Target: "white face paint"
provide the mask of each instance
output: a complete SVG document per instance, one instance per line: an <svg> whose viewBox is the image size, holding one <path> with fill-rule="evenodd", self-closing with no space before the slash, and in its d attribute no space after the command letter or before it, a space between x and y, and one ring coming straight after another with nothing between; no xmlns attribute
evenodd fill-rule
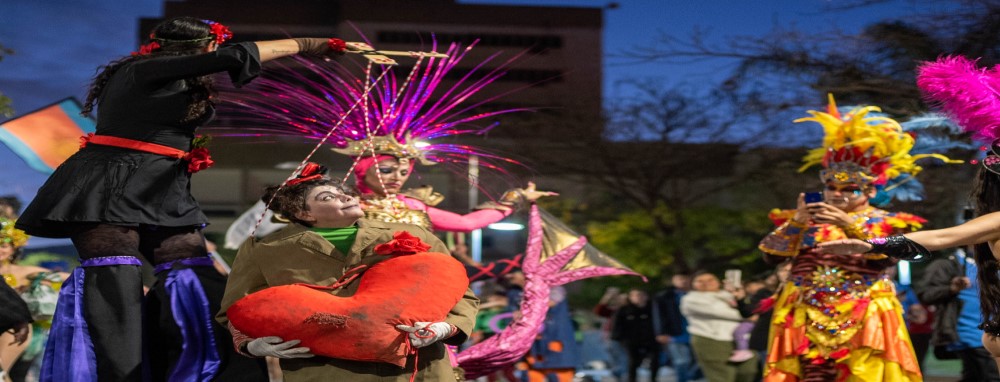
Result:
<svg viewBox="0 0 1000 382"><path fill-rule="evenodd" d="M364 216L363 212L356 197L346 194L338 187L326 185L315 187L308 192L305 200L306 210L299 212L296 217L301 220L309 223L318 228L338 228L351 226L359 219Z"/></svg>

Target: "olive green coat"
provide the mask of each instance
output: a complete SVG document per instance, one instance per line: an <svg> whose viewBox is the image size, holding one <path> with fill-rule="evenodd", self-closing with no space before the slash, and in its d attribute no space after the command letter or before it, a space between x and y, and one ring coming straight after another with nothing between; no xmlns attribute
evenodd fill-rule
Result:
<svg viewBox="0 0 1000 382"><path fill-rule="evenodd" d="M361 219L358 223L359 229L356 240L348 251L343 251L302 225L291 224L279 231L258 240L249 240L242 245L235 259L217 319L226 327L228 323L225 313L230 306L242 297L268 287L300 283L330 285L336 282L346 271L360 264L371 265L389 257L373 254L374 246L390 241L395 232L406 230L432 246L430 252L449 253L444 244L426 229L413 225L389 223ZM317 356L305 359L284 359L280 361L286 382L321 381L408 381L413 370L413 356L409 358L405 369L389 363L352 361ZM454 381L455 377L443 343L439 342L418 350L419 372L415 381ZM478 307L478 299L469 290L450 312L445 321L457 327L460 332L443 342L450 344L461 344L472 330ZM359 284L359 278L332 293L345 298L354 294Z"/></svg>

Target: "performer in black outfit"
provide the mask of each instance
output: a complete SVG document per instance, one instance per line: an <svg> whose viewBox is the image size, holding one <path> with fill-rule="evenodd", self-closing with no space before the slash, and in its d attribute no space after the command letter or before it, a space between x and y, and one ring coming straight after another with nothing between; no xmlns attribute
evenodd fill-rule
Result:
<svg viewBox="0 0 1000 382"><path fill-rule="evenodd" d="M84 113L98 106L96 134L84 138L82 148L56 169L17 222L17 227L37 237L71 237L83 263L63 287L43 366L42 380L138 381L142 379L142 292L138 255L153 261L170 296L174 317L160 320L174 322L181 327L185 346L175 352L179 358L172 366L170 380L210 380L228 366L226 355L212 355L212 348L230 348L227 341L215 347L212 332L222 328L209 326L214 312L188 309L219 304L206 304L203 283L191 268L210 264L201 230L208 222L190 192L190 173L211 165L206 149L194 146L195 130L213 117L211 74L225 71L237 87L249 82L259 74L264 61L299 53L322 55L342 52L347 48L340 39L306 38L242 43L219 47L232 34L223 24L187 17L170 19L156 26L140 52L107 64L96 77L89 90ZM153 379L165 379L169 376L157 375ZM203 341L198 346L188 341Z"/></svg>

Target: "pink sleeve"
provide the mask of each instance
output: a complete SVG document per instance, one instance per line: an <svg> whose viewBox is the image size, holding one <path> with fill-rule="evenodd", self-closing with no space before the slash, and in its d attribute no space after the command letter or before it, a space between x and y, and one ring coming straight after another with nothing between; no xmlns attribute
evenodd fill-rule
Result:
<svg viewBox="0 0 1000 382"><path fill-rule="evenodd" d="M431 221L434 230L453 232L467 232L483 228L490 224L497 222L508 216L510 212L491 209L478 210L465 215L461 215L432 207L427 207L426 210Z"/></svg>
<svg viewBox="0 0 1000 382"><path fill-rule="evenodd" d="M405 196L401 198L409 208L424 211L428 214L432 227L435 231L457 232L469 232L478 229L484 228L488 225L497 222L510 215L512 211L503 211L491 209L486 209L475 211L465 215L458 214L428 206L422 202Z"/></svg>

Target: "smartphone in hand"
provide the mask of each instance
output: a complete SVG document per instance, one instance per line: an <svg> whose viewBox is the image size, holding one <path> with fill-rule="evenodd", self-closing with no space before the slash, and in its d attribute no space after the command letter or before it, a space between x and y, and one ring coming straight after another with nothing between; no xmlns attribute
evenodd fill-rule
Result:
<svg viewBox="0 0 1000 382"><path fill-rule="evenodd" d="M823 202L824 200L823 193L821 192L807 192L804 196L804 201L806 204Z"/></svg>
<svg viewBox="0 0 1000 382"><path fill-rule="evenodd" d="M730 288L738 288L742 287L742 282L741 278L742 274L741 270L737 269L730 269L725 271L724 278L724 283Z"/></svg>

